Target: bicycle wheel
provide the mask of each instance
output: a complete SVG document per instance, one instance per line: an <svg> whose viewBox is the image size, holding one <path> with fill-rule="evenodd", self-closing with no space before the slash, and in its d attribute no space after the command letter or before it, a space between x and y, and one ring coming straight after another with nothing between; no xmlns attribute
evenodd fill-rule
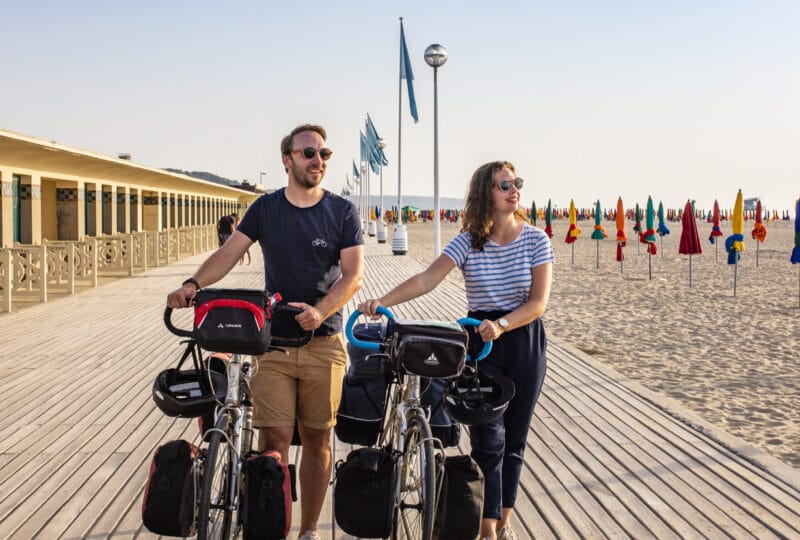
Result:
<svg viewBox="0 0 800 540"><path fill-rule="evenodd" d="M230 497L231 474L235 469L234 465L235 455L223 434L227 433L229 421L227 414L222 414L218 420L210 436L210 440L207 450L207 456L202 478L197 520L198 540L225 540L230 537L232 524L232 511Z"/></svg>
<svg viewBox="0 0 800 540"><path fill-rule="evenodd" d="M399 471L399 496L394 509L392 539L397 540L407 539L422 540L430 540L432 536L435 508L435 469L432 434L428 422L422 415L416 414L410 418L405 436L401 467Z"/></svg>

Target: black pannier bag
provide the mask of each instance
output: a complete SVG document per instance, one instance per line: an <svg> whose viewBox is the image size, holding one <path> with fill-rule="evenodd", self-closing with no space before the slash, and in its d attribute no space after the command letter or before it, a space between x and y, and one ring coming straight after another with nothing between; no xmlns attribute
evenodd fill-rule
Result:
<svg viewBox="0 0 800 540"><path fill-rule="evenodd" d="M464 368L467 350L468 334L459 324L450 322L407 320L395 319L392 346L392 355L396 360L398 368L402 367L408 373L435 378L456 378Z"/></svg>
<svg viewBox="0 0 800 540"><path fill-rule="evenodd" d="M461 424L454 420L448 415L444 405L444 397L446 381L439 379L427 379L423 378L420 385L421 389L421 403L423 407L429 408L430 412L429 424L434 437L440 440L444 448L452 447L458 445L461 435Z"/></svg>
<svg viewBox="0 0 800 540"><path fill-rule="evenodd" d="M200 451L196 446L184 440L175 440L164 444L157 449L153 457L145 489L142 506L142 521L147 529L156 534L170 536L187 537L195 534L195 505L196 489L200 481L198 473L197 461Z"/></svg>
<svg viewBox="0 0 800 540"><path fill-rule="evenodd" d="M262 354L268 350L271 336L270 329L272 315L270 307L270 296L266 291L254 289L221 289L205 288L198 291L195 297L193 337L204 350L254 355Z"/></svg>
<svg viewBox="0 0 800 540"><path fill-rule="evenodd" d="M387 389L391 380L392 372L387 355L374 353L356 347L348 343L347 348L350 364L342 384L342 396L336 416L335 434L342 442L366 446L376 445L383 423ZM380 323L355 324L353 331L355 336L360 339L370 341L383 340L387 328Z"/></svg>
<svg viewBox="0 0 800 540"><path fill-rule="evenodd" d="M392 521L395 461L386 450L373 448L359 448L349 453L345 461L340 461L336 464L335 481L333 492L334 500L334 513L337 524L342 530L351 535L364 538L385 538L390 535Z"/></svg>
<svg viewBox="0 0 800 540"><path fill-rule="evenodd" d="M243 479L241 516L244 540L279 540L287 537L291 527L292 501L297 500L294 481L294 468L281 461L278 451L268 451L248 458L242 467Z"/></svg>
<svg viewBox="0 0 800 540"><path fill-rule="evenodd" d="M483 499L484 477L477 463L468 455L445 457L442 486L434 524L434 533L433 538L439 540L465 540L477 538L479 534L483 509Z"/></svg>

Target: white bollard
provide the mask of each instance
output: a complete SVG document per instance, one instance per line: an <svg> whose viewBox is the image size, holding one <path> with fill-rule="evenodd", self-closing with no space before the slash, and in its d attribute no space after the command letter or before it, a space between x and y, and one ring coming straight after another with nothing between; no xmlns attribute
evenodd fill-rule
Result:
<svg viewBox="0 0 800 540"><path fill-rule="evenodd" d="M396 226L393 237L392 246L392 251L394 255L404 255L407 253L408 249L407 232L404 224L400 223Z"/></svg>
<svg viewBox="0 0 800 540"><path fill-rule="evenodd" d="M374 221L369 221L368 228L368 236L373 237L376 235L376 222Z"/></svg>
<svg viewBox="0 0 800 540"><path fill-rule="evenodd" d="M378 223L377 236L377 240L379 244L386 243L387 237L387 231L386 224L382 221Z"/></svg>

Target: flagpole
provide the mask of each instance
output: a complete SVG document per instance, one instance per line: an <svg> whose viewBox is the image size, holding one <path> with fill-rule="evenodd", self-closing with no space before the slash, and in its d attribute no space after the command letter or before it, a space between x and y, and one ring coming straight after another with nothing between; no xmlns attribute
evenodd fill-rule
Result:
<svg viewBox="0 0 800 540"><path fill-rule="evenodd" d="M401 157L402 141L402 119L401 115L402 107L402 80L403 51L401 45L400 49L399 60L398 85L398 140L397 163L398 190L397 209L398 213L397 220L397 225L402 224L402 208L401 185L401 173L402 161ZM402 25L403 17L399 17L402 32Z"/></svg>

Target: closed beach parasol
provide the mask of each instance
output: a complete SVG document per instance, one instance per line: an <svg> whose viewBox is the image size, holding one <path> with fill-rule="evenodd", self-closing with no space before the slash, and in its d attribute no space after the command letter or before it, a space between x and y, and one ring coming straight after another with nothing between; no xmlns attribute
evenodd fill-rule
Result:
<svg viewBox="0 0 800 540"><path fill-rule="evenodd" d="M566 235L565 242L572 245L572 262L574 265L574 244L581 232L581 230L577 228L577 215L576 208L573 201L571 198L569 212L569 228Z"/></svg>
<svg viewBox="0 0 800 540"><path fill-rule="evenodd" d="M646 230L639 233L639 242L642 243L647 244L649 275L649 279L652 279L652 265L651 256L657 254L655 230L654 231L655 213L652 199L649 195L646 209L645 218Z"/></svg>
<svg viewBox="0 0 800 540"><path fill-rule="evenodd" d="M715 245L715 262L718 262L718 257L717 252L718 244L716 241L716 237L724 236L720 228L720 212L718 202L715 198L713 207L712 218L712 228L711 233L709 239L710 242Z"/></svg>
<svg viewBox="0 0 800 540"><path fill-rule="evenodd" d="M535 201L532 201L531 213L531 217L533 225L535 226L537 221L537 210Z"/></svg>
<svg viewBox="0 0 800 540"><path fill-rule="evenodd" d="M658 207L657 216L658 220L657 233L659 235L660 239L662 254L663 257L663 237L670 234L670 229L666 226L665 221L664 210L662 202L660 200Z"/></svg>
<svg viewBox="0 0 800 540"><path fill-rule="evenodd" d="M545 225L546 223L545 232L547 233L548 237L553 238L552 223L552 208L551 201L549 198L545 214Z"/></svg>
<svg viewBox="0 0 800 540"><path fill-rule="evenodd" d="M756 245L756 267L759 267L759 245L764 242L767 234L767 231L762 218L762 204L760 199L757 199L755 222L752 232L752 238L757 240Z"/></svg>
<svg viewBox="0 0 800 540"><path fill-rule="evenodd" d="M637 234L635 235L640 235L642 231L641 218L642 220L642 213L637 202L635 205L635 211L634 215L635 221L633 228L633 231ZM639 243L637 243L637 256L639 253Z"/></svg>
<svg viewBox="0 0 800 540"><path fill-rule="evenodd" d="M741 257L740 253L744 250L744 243L743 226L744 222L743 209L743 197L740 189L737 194L731 218L732 235L726 238L725 247L728 254L728 265L734 265L734 298L736 295L737 277L738 269L738 262Z"/></svg>
<svg viewBox="0 0 800 540"><path fill-rule="evenodd" d="M796 213L794 227L794 247L792 251L790 260L792 264L800 264L800 197L796 202ZM799 306L800 304L800 267L798 270L798 292Z"/></svg>
<svg viewBox="0 0 800 540"><path fill-rule="evenodd" d="M682 222L682 230L679 247L679 254L689 254L689 281L690 289L692 286L692 255L702 253L702 250L694 212L691 201L687 201L683 211Z"/></svg>
<svg viewBox="0 0 800 540"><path fill-rule="evenodd" d="M627 244L627 237L624 230L625 224L625 213L622 199L619 197L617 202L616 219L616 226L617 230L616 234L617 250L616 260L620 262L620 271L623 272L623 264L624 256L622 248Z"/></svg>
<svg viewBox="0 0 800 540"><path fill-rule="evenodd" d="M599 199L596 203L595 214L595 223L591 238L597 241L596 269L599 269L599 241L607 238L607 234L602 224L601 225L602 212L601 207Z"/></svg>

